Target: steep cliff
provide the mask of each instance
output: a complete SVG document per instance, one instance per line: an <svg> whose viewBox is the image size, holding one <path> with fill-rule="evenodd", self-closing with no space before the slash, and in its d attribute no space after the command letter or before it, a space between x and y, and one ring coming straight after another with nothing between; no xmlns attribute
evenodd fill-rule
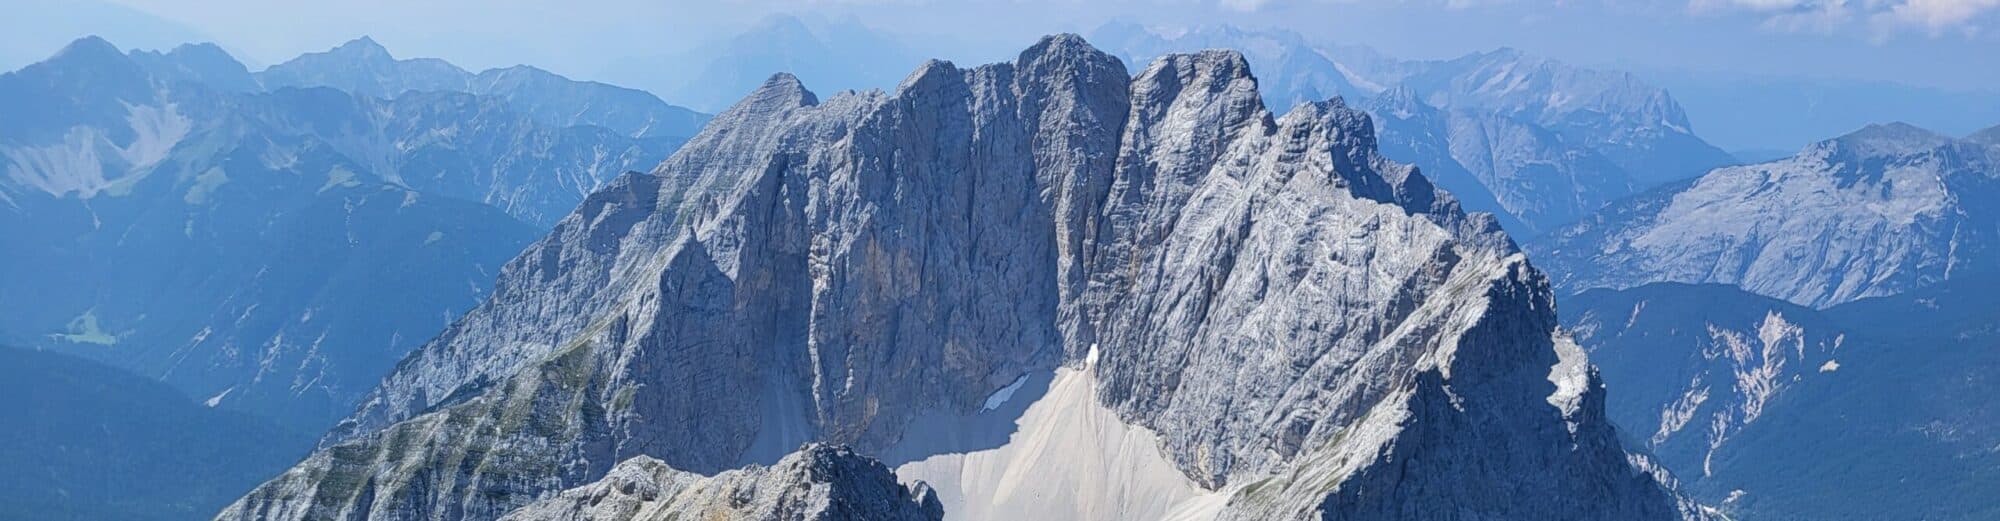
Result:
<svg viewBox="0 0 2000 521"><path fill-rule="evenodd" d="M937 487L947 514L970 519L1017 517L1025 497L1067 517L1118 519L1150 514L1204 518L1451 519L1673 519L1700 515L1625 456L1602 412L1601 391L1579 350L1557 337L1548 285L1488 218L1470 218L1414 169L1379 157L1369 117L1336 101L1300 105L1281 118L1265 109L1243 57L1224 50L1164 57L1132 78L1118 60L1069 35L1048 37L1009 63L966 69L931 61L890 92L845 93L822 101L785 74L773 78L648 176L627 176L596 195L504 270L493 297L402 364L316 455L235 504L222 518L489 519L612 471L612 463L641 455L703 475L778 458L804 440L849 444ZM1046 497L1021 493L1075 481L1077 487ZM1188 501L1162 513L1161 500Z"/></svg>

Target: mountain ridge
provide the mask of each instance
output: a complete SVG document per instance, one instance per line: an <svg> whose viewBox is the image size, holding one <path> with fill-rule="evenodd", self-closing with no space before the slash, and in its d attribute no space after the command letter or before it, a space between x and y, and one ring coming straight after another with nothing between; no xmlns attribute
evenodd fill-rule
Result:
<svg viewBox="0 0 2000 521"><path fill-rule="evenodd" d="M1677 519L1707 517L1628 459L1602 416L1601 390L1579 351L1558 338L1548 285L1489 218L1468 215L1412 168L1379 157L1369 117L1336 101L1303 105L1280 118L1268 111L1241 54L1217 51L1166 57L1133 77L1118 60L1071 35L1055 35L1023 51L1015 61L966 69L932 60L892 92L846 92L822 100L783 73L718 118L652 174L621 176L505 269L494 297L411 356L312 458L241 499L220 517L496 518L558 489L590 482L638 454L703 474L775 458L801 440L850 444L865 455L893 448L919 416L975 421L1008 391L1049 376L1082 373L1090 401L1111 411L1122 432L1157 432L1156 453L1086 453L965 438L908 458L1027 449L1038 459L1093 458L1112 469L1162 464L1225 499L1206 515L1227 518L1417 516ZM941 461L946 513L973 501L1009 501L990 484ZM1147 494L1105 496L1087 486L1064 496L1078 514L1117 519ZM1480 484L1507 483L1506 497L1466 493Z"/></svg>

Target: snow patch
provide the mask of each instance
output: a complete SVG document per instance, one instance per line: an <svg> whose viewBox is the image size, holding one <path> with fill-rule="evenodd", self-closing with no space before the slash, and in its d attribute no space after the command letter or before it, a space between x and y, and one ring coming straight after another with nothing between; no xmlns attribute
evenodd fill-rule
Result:
<svg viewBox="0 0 2000 521"><path fill-rule="evenodd" d="M1561 410L1573 433L1577 426L1573 418L1580 407L1582 395L1586 392L1589 384L1586 356L1578 345L1566 335L1558 335L1555 344L1555 350L1558 357L1557 362L1551 367L1547 379L1557 387L1546 399L1547 402Z"/></svg>
<svg viewBox="0 0 2000 521"><path fill-rule="evenodd" d="M203 402L205 406L212 408L216 407L237 387L233 386L209 398Z"/></svg>
<svg viewBox="0 0 2000 521"><path fill-rule="evenodd" d="M987 397L982 407L981 412L987 412L997 409L1011 399L1027 380L1027 375L1023 374L1007 385L996 391Z"/></svg>
<svg viewBox="0 0 2000 521"><path fill-rule="evenodd" d="M1837 360L1830 359L1820 366L1818 370L1822 373L1828 373L1837 371L1840 367L1840 365Z"/></svg>

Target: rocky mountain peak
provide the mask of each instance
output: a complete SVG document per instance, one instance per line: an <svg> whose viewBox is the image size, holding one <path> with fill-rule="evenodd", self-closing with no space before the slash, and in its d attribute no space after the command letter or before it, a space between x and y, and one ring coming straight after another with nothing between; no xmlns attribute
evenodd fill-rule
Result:
<svg viewBox="0 0 2000 521"><path fill-rule="evenodd" d="M1122 78L1125 73L1125 66L1117 58L1092 46L1080 36L1072 33L1062 33L1043 37L1019 55L1015 63L1016 69L1079 79L1092 79L1108 74L1115 74Z"/></svg>
<svg viewBox="0 0 2000 521"><path fill-rule="evenodd" d="M377 42L367 35L363 35L335 47L325 54L351 59L374 61L391 61L396 60L388 49Z"/></svg>
<svg viewBox="0 0 2000 521"><path fill-rule="evenodd" d="M565 491L512 512L502 519L518 521L671 521L679 519L809 519L823 521L941 521L944 509L933 491L920 482L907 487L899 483L889 468L848 448L815 443L803 447L768 467L757 466L706 476L680 471L655 458L639 455L620 464L599 481Z"/></svg>
<svg viewBox="0 0 2000 521"><path fill-rule="evenodd" d="M94 35L90 35L76 39L68 44L46 61L51 62L75 61L89 63L101 63L107 60L115 60L123 57L124 53L115 45L101 37Z"/></svg>
<svg viewBox="0 0 2000 521"><path fill-rule="evenodd" d="M1370 118L1336 100L1301 105L1280 119L1264 107L1244 57L1224 50L1164 56L1131 78L1121 62L1071 34L1045 37L1012 62L962 70L939 60L923 65L894 92L846 92L820 100L789 75L774 75L649 175L621 177L503 269L493 297L404 361L322 451L242 500L223 517L422 517L442 511L485 520L612 472L616 462L642 455L700 474L780 461L803 441L849 444L939 487L945 508L965 507L971 519L1036 517L1026 512L1120 520L1200 498L1227 519L1297 518L1328 511L1365 519L1446 506L1486 518L1671 519L1675 497L1626 463L1579 361L1559 353L1547 285L1514 248L1410 168L1381 158ZM1061 437L1031 428L1051 423L1089 428ZM1508 495L1466 494L1480 483L1508 483Z"/></svg>
<svg viewBox="0 0 2000 521"><path fill-rule="evenodd" d="M1952 143L1954 138L1903 122L1872 124L1848 134L1823 142L1817 145L1830 151L1861 157L1899 156L1929 150Z"/></svg>

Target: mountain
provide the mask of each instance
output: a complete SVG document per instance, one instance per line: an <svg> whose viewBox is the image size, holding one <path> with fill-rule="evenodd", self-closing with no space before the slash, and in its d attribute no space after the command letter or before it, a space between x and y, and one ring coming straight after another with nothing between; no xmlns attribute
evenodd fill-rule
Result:
<svg viewBox="0 0 2000 521"><path fill-rule="evenodd" d="M1642 188L1699 175L1711 169L1734 161L1724 152L1695 137L1683 109L1665 90L1646 84L1631 74L1582 68L1504 48L1431 64L1422 71L1402 79L1401 83L1432 105L1447 108L1473 108L1535 123L1598 152L1623 169Z"/></svg>
<svg viewBox="0 0 2000 521"><path fill-rule="evenodd" d="M1775 149L1790 152L1827 137L1882 121L1902 121L1948 134L1961 135L2000 122L2000 92L1951 90L1873 81L1748 76L1714 72L1662 71L1639 71L1649 81L1671 90L1709 141L1730 149Z"/></svg>
<svg viewBox="0 0 2000 521"><path fill-rule="evenodd" d="M1983 494L2000 483L1992 471L2000 459L1991 448L2000 444L2000 411L1981 398L1995 392L1992 374L2000 365L1992 345L2000 303L1982 289L1993 279L1984 277L1816 310L1721 285L1653 284L1625 290L1593 290L1563 302L1564 320L1614 390L1605 406L1612 420L1685 481L1685 488L1738 519L1853 520L1900 518L1951 520L1988 519L1999 513Z"/></svg>
<svg viewBox="0 0 2000 521"><path fill-rule="evenodd" d="M204 407L162 383L92 362L54 353L0 347L0 389L10 398L0 405L0 465L9 470L0 479L0 511L44 520L201 520L271 472L277 471L311 447L311 436L246 415Z"/></svg>
<svg viewBox="0 0 2000 521"><path fill-rule="evenodd" d="M1414 170L1378 156L1368 116L1334 101L1299 106L1280 118L1265 109L1246 60L1231 51L1166 56L1132 77L1119 60L1069 35L1047 37L1011 62L966 69L933 60L891 92L846 92L823 100L783 73L726 112L653 173L622 176L503 269L492 297L405 360L316 453L233 504L219 519L492 519L647 460L705 475L782 458L805 441L844 444L932 487L947 514L967 518L1160 518L1679 519L1708 517L1662 485L1654 469L1624 452L1603 413L1603 391L1579 350L1558 335L1549 285L1490 219L1467 214Z"/></svg>
<svg viewBox="0 0 2000 521"><path fill-rule="evenodd" d="M2000 150L1986 138L1955 139L1903 124L1876 125L1808 147L1793 157L1773 162L1718 169L1702 177L1624 200L1583 221L1539 239L1527 246L1560 286L1574 292L1592 288L1627 288L1654 282L1723 283L1811 307L1826 307L1869 297L1891 295L1951 279L1955 274L1990 266L1989 254L2000 220L1993 206L2000 198Z"/></svg>
<svg viewBox="0 0 2000 521"><path fill-rule="evenodd" d="M524 521L664 521L678 519L808 519L832 521L940 521L944 513L934 494L921 485L907 490L886 466L846 449L814 444L786 457L769 468L754 466L709 477L675 470L656 459L641 456L622 462L601 480L537 502L512 513L502 519Z"/></svg>
<svg viewBox="0 0 2000 521"><path fill-rule="evenodd" d="M268 88L324 86L332 87L366 97L387 99L396 97L408 91L462 91L474 75L443 60L433 58L397 59L371 38L363 36L324 52L304 54L291 60L271 66L257 74L259 81Z"/></svg>
<svg viewBox="0 0 2000 521"><path fill-rule="evenodd" d="M741 33L676 54L639 56L623 59L609 66L602 76L618 83L637 86L703 111L720 111L755 89L773 72L787 72L811 83L841 89L892 88L906 71L923 61L922 56L894 38L854 20L805 19L785 14L769 15Z"/></svg>
<svg viewBox="0 0 2000 521"><path fill-rule="evenodd" d="M1251 31L1229 26L1198 26L1166 35L1131 22L1112 21L1091 32L1091 41L1112 50L1129 64L1146 64L1163 55L1207 49L1232 49L1241 53L1259 69L1265 104L1276 109L1286 109L1298 104L1324 101L1337 96L1358 100L1366 95L1366 91L1349 83L1337 64L1313 48L1304 37L1289 31Z"/></svg>
<svg viewBox="0 0 2000 521"><path fill-rule="evenodd" d="M1114 22L1096 30L1097 37L1134 62L1167 52L1217 48L1241 49L1264 72L1266 103L1283 107L1338 95L1355 101L1375 118L1384 152L1394 159L1421 166L1466 203L1468 209L1502 215L1503 226L1518 236L1531 237L1579 219L1619 198L1733 162L1729 155L1697 138L1681 108L1666 91L1644 83L1629 74L1578 67L1508 49L1434 61L1399 60L1359 46L1314 43L1292 32L1204 25L1176 32Z"/></svg>
<svg viewBox="0 0 2000 521"><path fill-rule="evenodd" d="M1636 183L1606 158L1547 129L1509 117L1474 110L1437 108L1420 101L1413 90L1400 86L1364 102L1377 123L1384 153L1428 168L1440 185L1461 197L1468 209L1495 213L1508 230L1520 230L1525 236L1578 218L1596 206L1632 192Z"/></svg>
<svg viewBox="0 0 2000 521"><path fill-rule="evenodd" d="M0 71L14 70L45 58L52 52L75 40L79 34L104 35L137 48L156 49L169 48L182 42L210 40L200 31L187 25L117 2L105 0L13 0L7 4L8 17L0 18Z"/></svg>
<svg viewBox="0 0 2000 521"><path fill-rule="evenodd" d="M208 88L231 93L246 93L261 90L261 86L244 65L236 60L220 47L210 43L179 45L164 53L152 51L133 51L129 56L160 83L171 85L183 82L200 84Z"/></svg>
<svg viewBox="0 0 2000 521"><path fill-rule="evenodd" d="M496 269L597 186L620 171L662 161L670 147L658 139L629 137L599 126L552 127L511 109L505 100L453 92L424 92L382 101L323 88L240 91L243 67L209 46L185 46L166 53L122 53L102 39L84 38L43 62L0 76L0 147L0 246L11 253L0 261L0 328L13 344L82 356L167 382L187 395L313 431L344 415L396 360L485 296Z"/></svg>
<svg viewBox="0 0 2000 521"><path fill-rule="evenodd" d="M499 99L516 112L527 115L539 123L556 127L599 126L630 137L665 141L674 146L696 133L709 116L664 102L643 91L594 82L575 81L547 71L525 65L488 70L475 75L442 60L428 58L396 59L388 50L366 36L321 53L308 53L255 74L262 87L273 90L288 87L332 87L364 98L393 99L409 93L460 92Z"/></svg>

